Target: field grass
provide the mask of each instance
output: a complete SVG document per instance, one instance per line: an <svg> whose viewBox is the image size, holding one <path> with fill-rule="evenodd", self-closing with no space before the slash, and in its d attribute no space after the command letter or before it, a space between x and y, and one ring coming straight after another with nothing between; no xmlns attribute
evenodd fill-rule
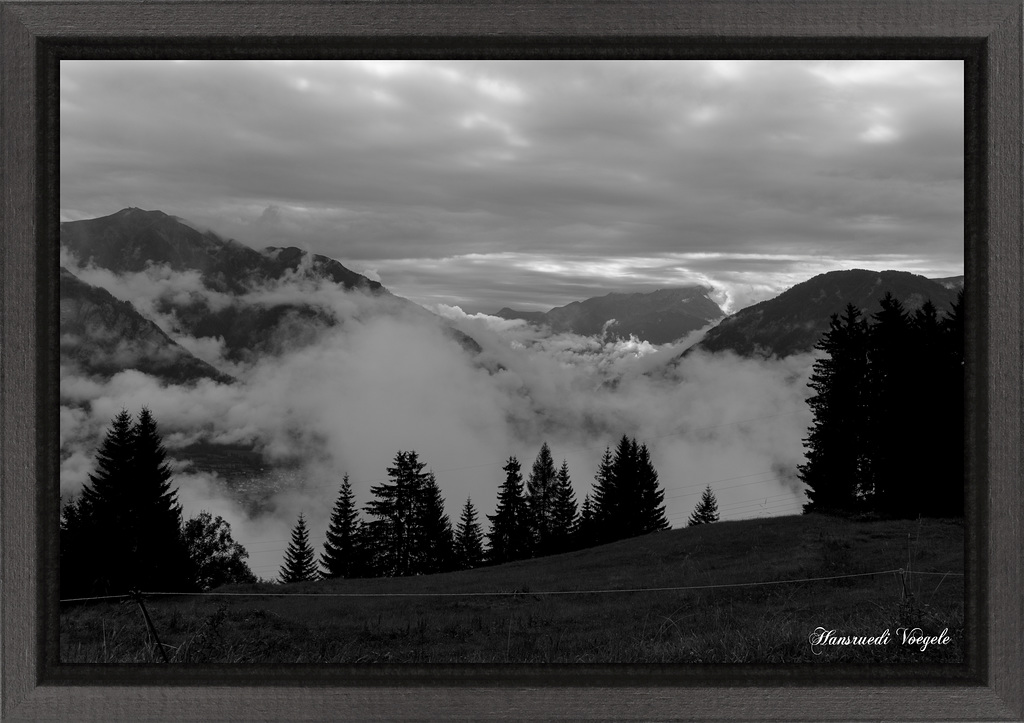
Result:
<svg viewBox="0 0 1024 723"><path fill-rule="evenodd" d="M745 662L962 662L964 652L963 523L957 520L852 521L809 515L730 522L663 532L564 555L456 573L397 579L331 580L291 585L235 586L218 591L255 594L236 597L148 597L145 603L170 662L355 663L432 662L628 663ZM60 621L61 662L147 662L162 661L136 602L64 603ZM819 626L843 636L874 636L891 631L888 645L825 645L813 653L808 638ZM925 648L901 643L898 628L918 628L929 636L948 630L949 642ZM303 597L294 593L375 594L448 593L503 592L501 596L376 597ZM919 572L957 573L951 576L883 574L795 583L779 582L909 568ZM550 595L545 592L725 585L704 589ZM735 586L753 582L781 584ZM273 598L260 593L290 594Z"/></svg>

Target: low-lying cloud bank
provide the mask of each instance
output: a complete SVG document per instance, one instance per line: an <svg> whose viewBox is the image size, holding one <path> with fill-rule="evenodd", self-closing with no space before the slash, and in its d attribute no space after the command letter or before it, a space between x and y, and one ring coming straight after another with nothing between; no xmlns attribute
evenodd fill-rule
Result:
<svg viewBox="0 0 1024 723"><path fill-rule="evenodd" d="M603 450L625 434L647 444L666 491L667 513L675 526L683 525L706 483L715 488L723 519L798 511L803 498L795 474L810 417L805 403L811 355L768 361L695 353L671 367L666 363L700 335L660 348L640 340L613 341L548 332L525 323L463 313L457 306L433 309L480 344L483 351L474 358L445 334L442 325L400 314L371 314L373 299L333 287L286 284L255 292L251 303L299 298L329 307L342 324L323 332L316 342L263 358L250 365L228 364L216 339L182 339L174 334L174 319L156 310L162 293L211 293L188 276L153 270L160 283L147 285L145 279L72 268L86 280L132 302L188 348L238 380L234 385L205 380L192 387L168 385L137 371L124 371L107 380L91 379L69 367L61 370L61 494L76 494L93 468L93 455L111 420L123 407L135 413L144 405L154 413L177 471L175 478L187 517L205 509L228 518L238 539L249 548L257 575L273 577L297 514L304 512L319 547L341 478L348 473L360 506L370 501L371 487L386 480L386 470L399 450L415 450L436 474L454 522L468 495L482 515L492 513L505 459L516 454L527 473L542 442L550 444L557 463L567 459L579 501L589 491ZM287 462L290 472L267 486L262 514L252 515L217 476L191 467L184 449L197 442L252 445L264 456L268 470Z"/></svg>

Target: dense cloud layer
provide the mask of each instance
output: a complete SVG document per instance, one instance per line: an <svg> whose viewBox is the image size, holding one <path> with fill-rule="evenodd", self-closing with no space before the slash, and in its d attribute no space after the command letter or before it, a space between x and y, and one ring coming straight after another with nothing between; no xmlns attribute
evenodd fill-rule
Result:
<svg viewBox="0 0 1024 723"><path fill-rule="evenodd" d="M315 541L321 538L342 474L350 475L360 506L371 499L370 487L386 480L386 470L398 451L415 449L437 475L453 520L469 495L482 514L492 513L505 459L516 454L527 471L542 442L548 442L558 463L567 459L579 500L589 491L602 451L624 433L647 443L668 494L668 514L676 526L684 523L706 482L718 489L724 517L797 511L802 500L793 477L808 419L804 398L809 357L769 362L696 354L669 372L665 363L700 334L677 345L656 347L639 340L614 341L546 332L525 324L446 308L437 310L480 343L484 351L474 359L434 325L400 316L367 314L374 301L356 292L342 293L332 287L282 283L252 293L251 299L303 297L318 300L344 321L314 344L262 359L253 365L228 365L218 354L217 340L191 340L192 346L204 346L209 361L237 376L236 385L204 381L193 387L169 386L136 371L125 371L108 380L88 379L68 367L61 372L61 489L65 495L78 491L92 468L92 456L111 419L124 407L134 412L147 405L154 413L176 465L176 480L188 516L204 508L228 518L242 543L250 545L259 574L273 576L290 529L300 511L310 519ZM192 468L180 450L199 440L216 444L253 443L270 467L284 463L287 472L268 474L264 512L252 516L218 478ZM164 279L176 290L188 287L191 277L160 268L121 277L89 267L75 272L151 312ZM192 293L207 293L199 283Z"/></svg>
<svg viewBox="0 0 1024 723"><path fill-rule="evenodd" d="M963 64L958 61L660 61L544 62L496 61L190 62L64 61L61 65L61 207L64 220L109 214L129 205L166 211L259 247L287 242L342 260L412 300L494 313L501 306L543 310L614 288L625 292L692 283L715 283L729 291L732 311L823 271L856 267L905 270L936 277L963 273Z"/></svg>

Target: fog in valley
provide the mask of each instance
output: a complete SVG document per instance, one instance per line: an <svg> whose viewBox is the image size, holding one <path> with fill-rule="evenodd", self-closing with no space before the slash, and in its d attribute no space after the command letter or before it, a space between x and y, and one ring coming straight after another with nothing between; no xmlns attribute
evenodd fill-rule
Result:
<svg viewBox="0 0 1024 723"><path fill-rule="evenodd" d="M767 361L699 352L675 359L701 332L672 345L551 333L523 322L463 313L459 307L439 306L432 310L478 342L483 351L475 357L422 315L394 309L389 299L342 291L336 285L290 279L252 291L244 301L264 305L299 299L332 312L342 322L309 342L309 329L295 331L302 339L282 335L277 352L248 365L226 360L219 341L174 335L175 318L158 312L160 299L202 296L211 307L226 301L202 285L197 275L153 266L143 273L118 275L95 267L80 267L66 253L63 259L80 278L134 304L194 354L238 379L233 385L204 380L191 387L170 385L131 369L103 382L64 366L61 376L61 492L65 497L79 491L93 468L95 451L113 417L124 407L133 413L147 405L156 416L176 472L175 479L186 518L205 509L230 521L236 538L249 549L255 573L272 578L299 512L309 520L313 541L321 540L343 475L349 474L360 507L371 499L370 486L382 483L397 451L415 450L436 475L453 522L469 496L482 515L493 512L504 463L511 454L521 460L525 477L543 441L550 445L557 464L567 459L579 503L589 491L603 451L625 434L647 444L666 492L666 513L674 526L682 526L706 483L715 489L724 520L799 511L803 498L795 473L810 416L805 403L811 354ZM262 505L255 515L216 474L194 469L184 449L197 442L252 445L265 459L267 474L259 486Z"/></svg>

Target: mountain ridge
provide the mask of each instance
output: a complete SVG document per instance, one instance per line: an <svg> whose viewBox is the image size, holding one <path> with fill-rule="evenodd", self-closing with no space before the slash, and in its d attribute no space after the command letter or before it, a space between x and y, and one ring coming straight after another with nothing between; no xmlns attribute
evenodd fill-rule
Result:
<svg viewBox="0 0 1024 723"><path fill-rule="evenodd" d="M572 302L545 312L523 312L504 307L493 315L506 319L521 319L534 324L549 327L553 333L569 332L586 336L600 335L604 337L621 338L636 337L654 344L663 344L675 341L723 316L722 308L709 297L715 290L703 284L681 287L660 289L650 292L611 292L605 295Z"/></svg>
<svg viewBox="0 0 1024 723"><path fill-rule="evenodd" d="M86 283L64 267L59 268L59 293L60 356L63 362L71 362L86 373L108 378L125 369L132 369L176 383L191 384L206 379L224 383L233 382L233 378L196 357L168 336L157 324L146 318L129 302L118 299L104 289Z"/></svg>
<svg viewBox="0 0 1024 723"><path fill-rule="evenodd" d="M931 300L941 314L955 301L958 292L926 277L902 271L853 269L827 272L795 285L777 296L745 308L725 318L684 354L699 349L710 352L731 351L742 356L780 357L811 351L819 338L827 330L831 315L842 311L848 303L853 303L867 315L878 311L880 299L889 291L910 311L916 310L927 300Z"/></svg>
<svg viewBox="0 0 1024 723"><path fill-rule="evenodd" d="M199 292L168 293L155 300L155 309L178 325L170 331L198 338L222 338L225 358L232 362L251 363L263 355L312 343L322 331L343 323L333 310L304 299L253 304L246 296L290 281L331 284L347 292L358 291L379 302L373 306L378 312L406 314L413 318L441 322L445 334L473 354L481 350L476 341L411 301L394 295L380 283L351 270L335 259L288 246L269 246L260 251L210 231L200 231L182 220L158 210L149 211L131 207L103 217L61 223L60 244L82 264L99 266L119 275L144 272L154 266L163 266L180 273L197 272L204 288L224 297L222 303L212 304L206 294Z"/></svg>

